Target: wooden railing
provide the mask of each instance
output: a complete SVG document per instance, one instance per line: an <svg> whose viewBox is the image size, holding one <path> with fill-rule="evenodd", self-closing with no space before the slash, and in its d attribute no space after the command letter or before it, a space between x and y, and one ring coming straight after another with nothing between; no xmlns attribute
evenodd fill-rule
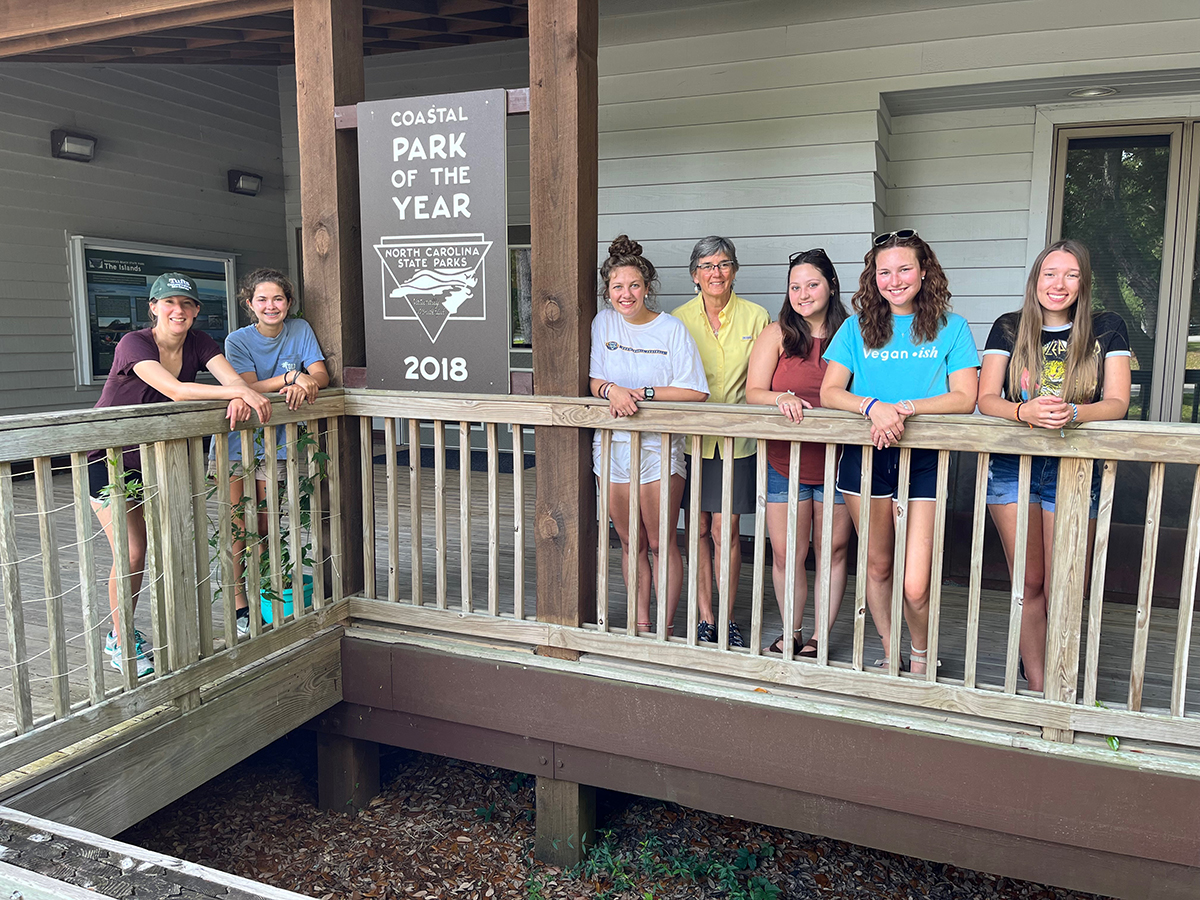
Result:
<svg viewBox="0 0 1200 900"><path fill-rule="evenodd" d="M192 403L0 418L0 579L5 613L3 665L8 685L0 690L0 717L8 719L7 732L0 726L0 772L7 772L166 703L185 710L198 703L200 688L315 633L344 612L336 557L342 548L324 543L337 509L339 472L319 455L336 448L342 400L336 393L294 414L276 402L272 423L286 425L287 460L275 460L276 429L262 430L268 482L282 485L282 491L266 490L267 532L259 535L256 514L244 515L250 634L239 642L234 605L234 564L228 441L239 441L253 455L253 432L230 435L221 405ZM121 447L140 448L144 500L127 499L125 490L111 490L109 502L117 545L113 554L91 506L87 471L89 450L105 450L110 485L125 485ZM153 650L153 676L140 678L128 658L119 672L105 658L105 637L112 625L107 585L115 555L120 646L132 648L134 625L146 633ZM125 522L136 504L145 516L147 545L145 576L135 617ZM286 571L282 560L310 558L314 565L293 567L298 599L285 617L281 599ZM315 573L312 609L299 602L302 572ZM216 434L216 478L206 476L205 437ZM273 625L264 625L259 596L267 586ZM244 478L249 508L256 506L254 478ZM270 569L261 580L257 561L264 552ZM319 577L332 565L333 578Z"/></svg>
<svg viewBox="0 0 1200 900"><path fill-rule="evenodd" d="M826 533L817 619L818 659L793 661L786 641L783 657L761 651L764 609L775 605L766 593L765 443L766 439L818 441L832 459L836 445L867 442L867 428L858 416L815 410L797 427L766 408L654 403L631 418L613 421L605 407L590 399L464 397L353 391L346 394L346 414L383 422L387 479L388 588L351 601L351 617L542 645L784 685L847 697L967 716L1063 742L1090 735L1102 745L1128 739L1200 749L1200 722L1188 708L1190 643L1200 543L1200 429L1189 425L1120 422L1049 433L976 416L916 417L906 425L900 463L903 484L913 447L938 450L938 490L929 610L929 659L948 663L917 676L900 671L900 627L890 632L890 666L882 672L864 664L867 627L865 540L850 564L854 583L850 652L831 657L828 640L830 539ZM598 569L595 619L580 629L532 621L523 581L534 552L524 526L524 504L498 505L497 433L508 426L518 435L547 426L600 429L606 466L611 429L632 430L635 460L639 434L680 434L751 438L758 442L758 502L750 589L751 641L746 649L727 648L728 618L735 586L719 584L720 644L698 644L695 569L689 565L677 636L668 635L664 604L658 604L653 634L637 634L631 587L624 586L606 526L596 549ZM1019 689L1018 673L1022 587L1002 598L983 584L987 460L992 453L1022 454L1021 501L1029 497L1029 455L1061 457L1044 693ZM1132 462L1150 469L1137 609L1105 601L1104 587L1114 491L1119 468ZM486 602L473 592L468 548L477 530L467 503L472 476L465 466L459 469L459 534L447 537L447 476L444 470L446 429L468 440L473 425L482 427L481 450L487 461ZM1192 496L1178 610L1152 608L1165 468L1170 463L1192 467ZM975 463L973 517L970 535L970 582L962 589L943 586L950 463L956 453L962 470ZM1093 458L1102 461L1103 474L1093 554L1088 555L1089 489ZM897 528L891 621L902 621L905 529ZM435 471L432 498L415 449L421 427L432 436ZM1145 703L1148 667L1169 670L1169 696ZM407 492L396 468L396 430L404 422L411 464ZM1021 586L1028 515L1020 516L1014 564ZM662 540L678 539L676 513L657 523ZM433 503L434 529L420 523L422 501ZM528 502L526 479L517 478L512 495ZM518 539L499 554L499 537L510 529ZM607 526L606 490L600 489L598 511ZM630 542L636 547L637 507L630 514ZM784 601L787 620L797 601L789 587ZM364 477L364 509L376 502ZM832 496L833 467L826 467L826 495ZM904 490L899 499L901 527L908 501ZM437 586L432 598L423 582L432 577ZM684 560L696 553L694 532ZM788 535L796 533L794 506ZM789 571L804 560L787 559ZM695 494L682 504L695 508Z"/></svg>
<svg viewBox="0 0 1200 900"><path fill-rule="evenodd" d="M1115 422L1051 434L979 417L916 417L907 424L901 456L902 474L915 447L938 450L938 492L930 598L929 658L947 663L916 676L900 671L900 628L890 634L889 669L867 665L866 544L851 561L853 601L830 632L828 532L818 569L825 581L816 610L817 659L794 659L760 650L775 603L767 584L764 443L769 439L820 443L831 460L838 445L866 442L866 423L854 416L815 410L797 427L765 408L661 403L615 422L595 399L437 395L366 391L327 391L316 405L292 414L276 403L274 423L286 423L289 453L280 464L281 500L268 491L266 535L257 535L248 516L250 555L265 546L272 564L261 578L251 564L245 578L252 599L262 583L280 592L284 546L297 559L313 541L314 611L297 602L289 616L273 601L270 627L252 602L251 637L238 643L232 603L233 559L228 471L221 462L226 435L220 409L202 403L0 419L0 560L9 687L0 690L12 726L0 738L0 769L18 767L165 703L187 709L207 684L342 619L373 622L673 667L680 674L733 676L761 686L782 685L827 701L871 705L935 722L951 714L1024 736L1104 745L1106 738L1130 740L1150 758L1167 744L1171 766L1200 746L1200 723L1189 709L1191 634L1200 551L1200 427ZM577 599L590 613L579 628L537 620L532 520L536 434L543 428L599 429L604 460L613 430L757 440L758 482L752 561L741 588L725 581L718 586L719 642L697 642L697 584L690 564L674 637L659 603L652 634L641 635L607 526L597 545L577 549L597 559L596 595ZM1022 591L995 592L984 583L985 487L990 453L1061 456L1044 693L1023 690L1017 675ZM139 445L146 460L150 551L137 622L149 621L157 671L149 680L107 669L102 646L109 625L106 589L111 557L87 498L86 452ZM1149 474L1137 606L1106 601L1104 589L1115 487L1136 491L1131 465ZM1166 476L1170 463L1188 467L1191 495L1178 610L1155 606L1154 585ZM970 544L969 585L943 586L951 461L957 455L959 476L975 466L971 528L951 538ZM1088 485L1092 459L1105 460L1093 553L1088 554ZM729 609L750 615L750 647L728 647ZM905 533L897 539L891 619L901 622ZM330 460L325 475L297 440L301 423ZM217 434L217 477L206 480L202 440ZM660 542L680 539L676 513L656 523ZM353 554L362 554L363 588L343 583ZM308 501L313 523L307 535L289 527ZM362 491L343 492L347 464L361 477ZM348 538L340 516L361 521L361 542ZM785 622L799 600L789 587L783 600ZM361 444L361 456L348 459L338 448ZM1016 547L1023 547L1028 516L1021 516ZM1028 462L1023 462L1022 498L1028 497ZM790 548L798 524L793 510L788 523ZM122 611L132 605L127 586L119 596ZM832 495L832 468L826 467L826 493ZM696 556L694 530L684 559ZM117 453L109 477L119 481ZM269 460L274 431L264 435ZM597 513L607 519L603 490ZM119 583L130 574L118 561ZM805 560L788 558L789 572Z"/></svg>

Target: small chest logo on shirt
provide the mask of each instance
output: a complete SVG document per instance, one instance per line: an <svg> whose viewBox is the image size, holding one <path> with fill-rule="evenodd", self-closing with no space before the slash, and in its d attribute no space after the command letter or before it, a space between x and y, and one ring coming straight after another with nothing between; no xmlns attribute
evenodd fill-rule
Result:
<svg viewBox="0 0 1200 900"><path fill-rule="evenodd" d="M618 343L614 341L607 341L605 346L609 351L618 349Z"/></svg>
<svg viewBox="0 0 1200 900"><path fill-rule="evenodd" d="M753 335L743 335L742 338L743 341L747 341L755 339Z"/></svg>

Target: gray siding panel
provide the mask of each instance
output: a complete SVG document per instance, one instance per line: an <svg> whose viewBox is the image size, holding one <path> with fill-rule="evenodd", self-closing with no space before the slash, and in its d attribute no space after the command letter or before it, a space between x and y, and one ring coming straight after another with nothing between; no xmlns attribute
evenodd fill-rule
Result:
<svg viewBox="0 0 1200 900"><path fill-rule="evenodd" d="M285 265L287 257L278 83L275 72L252 67L209 67L0 64L0 336L0 366L5 390L0 392L0 415L92 405L100 387L75 388L73 326L67 259L67 237L73 234L237 252L239 272L261 265ZM49 152L49 133L60 126L97 136L97 157L88 164L53 159ZM263 174L264 190L253 198L228 193L225 172L233 167Z"/></svg>

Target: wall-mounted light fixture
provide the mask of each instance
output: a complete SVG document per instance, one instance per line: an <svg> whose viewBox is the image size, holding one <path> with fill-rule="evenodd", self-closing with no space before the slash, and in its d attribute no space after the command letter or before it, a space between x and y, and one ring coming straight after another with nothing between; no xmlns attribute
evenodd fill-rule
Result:
<svg viewBox="0 0 1200 900"><path fill-rule="evenodd" d="M51 135L51 148L52 156L56 158L86 162L90 162L94 157L97 141L95 137L78 133L74 133L63 129L54 129Z"/></svg>
<svg viewBox="0 0 1200 900"><path fill-rule="evenodd" d="M228 183L228 190L233 193L255 196L260 192L263 180L261 175L232 169L227 171Z"/></svg>

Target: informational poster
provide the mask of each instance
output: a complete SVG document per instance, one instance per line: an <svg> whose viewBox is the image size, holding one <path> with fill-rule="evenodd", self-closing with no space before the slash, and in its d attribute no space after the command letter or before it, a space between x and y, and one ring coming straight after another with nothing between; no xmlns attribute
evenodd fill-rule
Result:
<svg viewBox="0 0 1200 900"><path fill-rule="evenodd" d="M362 103L358 105L359 160L368 387L388 389L509 393L509 307L506 190L506 91L494 90Z"/></svg>
<svg viewBox="0 0 1200 900"><path fill-rule="evenodd" d="M201 310L192 328L207 333L223 347L231 319L235 321L234 254L76 237L71 239L72 278L76 300L77 329L80 336L80 384L101 383L110 371L116 346L123 334L149 326L149 291L157 277L166 272L181 272L196 280L201 299Z"/></svg>

